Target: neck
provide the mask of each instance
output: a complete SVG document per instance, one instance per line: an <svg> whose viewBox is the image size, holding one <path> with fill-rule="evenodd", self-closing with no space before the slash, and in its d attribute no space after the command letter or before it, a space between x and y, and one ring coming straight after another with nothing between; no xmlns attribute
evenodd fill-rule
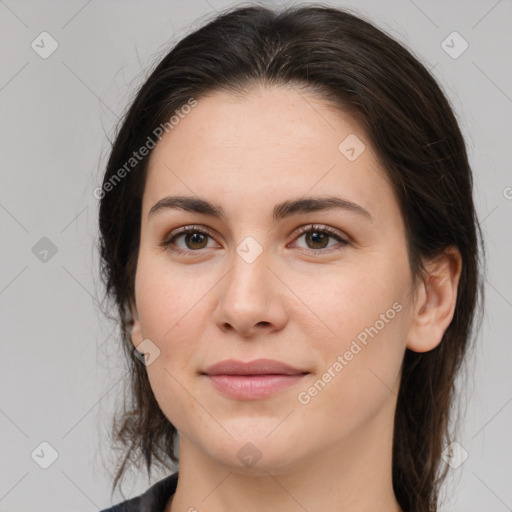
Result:
<svg viewBox="0 0 512 512"><path fill-rule="evenodd" d="M176 493L166 508L166 512L192 511L206 509L210 512L222 512L240 510L247 512L258 512L262 510L272 510L278 512L296 512L300 510L330 512L401 512L392 488L392 453L393 415L397 399L390 401L371 421L335 445L329 445L325 451L311 454L300 460L293 460L287 468L265 466L263 458L250 471L223 464L209 457L185 436L180 433L180 457L179 478Z"/></svg>

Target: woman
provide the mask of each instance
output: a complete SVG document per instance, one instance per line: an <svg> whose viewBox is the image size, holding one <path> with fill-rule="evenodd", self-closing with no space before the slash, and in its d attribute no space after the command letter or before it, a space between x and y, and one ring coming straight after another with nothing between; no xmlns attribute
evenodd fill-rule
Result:
<svg viewBox="0 0 512 512"><path fill-rule="evenodd" d="M108 296L117 304L132 393L113 429L125 449L112 488L117 485L131 461L144 460L149 474L155 462L168 468L179 459L179 471L109 511L257 511L436 511L451 440L448 425L454 397L454 382L472 338L473 316L482 289L480 272L481 240L472 197L472 178L464 142L450 105L432 76L405 48L369 23L348 12L325 6L307 6L275 12L259 6L229 10L179 42L161 61L140 90L123 121L113 146L99 196L102 270Z"/></svg>

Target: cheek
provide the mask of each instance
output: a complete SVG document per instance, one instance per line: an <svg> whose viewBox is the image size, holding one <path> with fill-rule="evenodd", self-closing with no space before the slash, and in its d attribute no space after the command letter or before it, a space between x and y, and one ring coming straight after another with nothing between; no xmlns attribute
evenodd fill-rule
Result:
<svg viewBox="0 0 512 512"><path fill-rule="evenodd" d="M200 339L201 326L197 319L201 314L201 297L206 293L196 286L190 287L190 279L169 273L169 269L158 268L158 263L140 258L136 278L136 296L142 336L150 340L158 347L159 355L147 368L149 380L158 402L165 396L181 396L179 383L183 380L181 376L191 369L190 362L199 349L197 345ZM167 400L160 405L166 407L176 401Z"/></svg>
<svg viewBox="0 0 512 512"><path fill-rule="evenodd" d="M197 290L185 290L173 276L163 277L157 273L141 272L137 290L137 301L143 336L150 339L160 350L159 356L147 367L148 379L156 400L164 414L177 429L187 431L190 427L187 419L192 417L200 421L201 411L196 410L197 405L190 392L188 376L194 368L191 362L200 349L199 344L201 327L199 322L194 321L201 313L201 303L197 303L201 295L196 299Z"/></svg>
<svg viewBox="0 0 512 512"><path fill-rule="evenodd" d="M405 349L403 322L399 315L406 314L403 309L398 312L393 309L383 309L384 316L388 310L387 324L377 316L378 320L363 321L363 316L372 320L380 308L368 310L365 304L365 313L357 315L357 320L347 318L344 326L339 329L344 334L330 344L326 339L318 341L323 344L319 349L320 353L318 358L323 364L319 366L318 371L298 392L296 399L303 424L324 425L323 431L324 441L334 442L357 431L363 426L371 423L379 414L385 404L394 399L393 395L397 394L400 380L400 371ZM347 303L343 313L349 315L354 304Z"/></svg>
<svg viewBox="0 0 512 512"><path fill-rule="evenodd" d="M388 259L373 265L354 265L349 268L340 269L335 280L322 277L315 288L307 293L308 305L323 322L311 323L311 315L303 315L302 329L314 340L309 349L316 353L319 364L313 387L301 389L306 393L303 402L309 401L321 416L324 410L341 418L349 411L355 421L360 416L375 413L397 384L405 347L408 313L406 299L409 288L407 266L398 269L400 261ZM305 289L299 293L306 293Z"/></svg>
<svg viewBox="0 0 512 512"><path fill-rule="evenodd" d="M389 326L396 323L395 318L399 316L404 297L409 287L407 272L401 270L388 259L372 257L364 257L339 266L312 278L298 280L292 285L297 297L304 297L304 301L296 304L303 311L292 316L301 323L301 328L308 332L314 331L319 342L329 353L332 349L340 350L361 333L363 339L365 330L376 324L379 331L390 330Z"/></svg>
<svg viewBox="0 0 512 512"><path fill-rule="evenodd" d="M155 256L148 253L140 256L137 271L135 285L138 310L145 336L159 341L162 345L166 346L174 340L180 340L184 334L177 334L181 330L193 329L196 324L194 320L200 313L205 294L212 285L208 283L208 279L201 279L178 267L170 265L164 255Z"/></svg>

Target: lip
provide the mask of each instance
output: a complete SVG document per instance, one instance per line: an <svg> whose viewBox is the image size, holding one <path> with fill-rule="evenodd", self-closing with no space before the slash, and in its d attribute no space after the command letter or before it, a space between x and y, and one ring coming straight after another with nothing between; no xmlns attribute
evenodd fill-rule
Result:
<svg viewBox="0 0 512 512"><path fill-rule="evenodd" d="M239 361L231 359L219 362L209 367L201 374L206 376L215 389L232 398L243 400L253 400L265 398L275 393L298 383L303 377L309 373L278 361L269 359L259 359L247 362Z"/></svg>
<svg viewBox="0 0 512 512"><path fill-rule="evenodd" d="M210 375L292 375L307 373L306 371L295 368L282 362L270 359L258 359L246 362L232 359L228 359L214 364L205 369L202 373Z"/></svg>

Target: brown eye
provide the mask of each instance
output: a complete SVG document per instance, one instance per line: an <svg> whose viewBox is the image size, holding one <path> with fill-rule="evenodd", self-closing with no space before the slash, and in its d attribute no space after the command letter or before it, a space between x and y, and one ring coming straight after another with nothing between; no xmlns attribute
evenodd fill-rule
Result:
<svg viewBox="0 0 512 512"><path fill-rule="evenodd" d="M160 243L159 245L165 247L174 252L181 253L189 253L198 252L203 249L208 248L208 239L213 237L207 232L194 226L188 226L174 233L168 238Z"/></svg>
<svg viewBox="0 0 512 512"><path fill-rule="evenodd" d="M194 249L203 249L206 245L208 236L203 233L199 232L195 232L191 233L187 233L183 235L184 237L185 244L187 248Z"/></svg>
<svg viewBox="0 0 512 512"><path fill-rule="evenodd" d="M305 234L305 239L307 244L313 249L323 249L328 245L330 236L324 232L318 231L310 231Z"/></svg>
<svg viewBox="0 0 512 512"><path fill-rule="evenodd" d="M296 241L303 237L307 247L299 247L300 249L312 251L316 253L328 252L332 249L341 248L351 243L341 237L339 233L333 229L327 226L317 225L310 225L299 228L299 232ZM186 226L173 234L167 239L158 244L167 248L173 252L190 255L197 252L198 256L202 250L208 248L208 239L214 239L208 232L195 226ZM331 240L336 243L330 243Z"/></svg>
<svg viewBox="0 0 512 512"><path fill-rule="evenodd" d="M307 250L323 252L329 252L329 249L338 246L342 247L350 244L350 242L341 237L339 233L328 226L315 225L305 226L299 229L299 235L296 239L304 238L307 247L298 247ZM329 245L331 239L338 241L336 243Z"/></svg>

